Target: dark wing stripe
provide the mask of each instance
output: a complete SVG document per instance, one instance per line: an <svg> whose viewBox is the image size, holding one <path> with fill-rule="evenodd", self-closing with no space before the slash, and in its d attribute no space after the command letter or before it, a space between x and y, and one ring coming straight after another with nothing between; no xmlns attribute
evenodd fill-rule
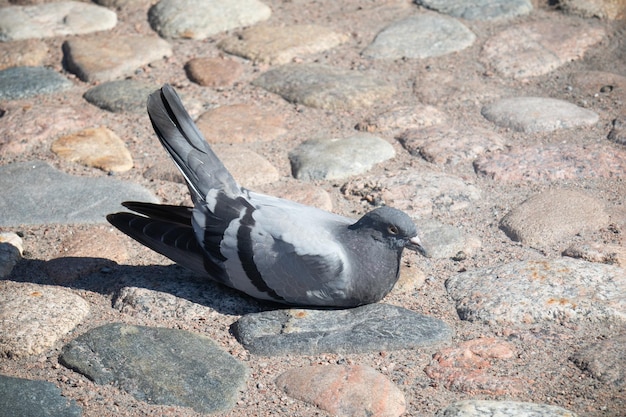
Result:
<svg viewBox="0 0 626 417"><path fill-rule="evenodd" d="M244 216L240 219L240 226L237 233L237 247L239 259L246 274L253 284L259 291L267 294L278 301L286 301L271 288L267 284L263 279L254 261L253 254L253 248L251 234L252 229L255 225L255 221L252 216L255 209L248 205Z"/></svg>
<svg viewBox="0 0 626 417"><path fill-rule="evenodd" d="M233 220L237 220L250 204L244 199L240 197L234 199L228 196L221 190L215 198L215 206L213 212L205 205L200 208L196 207L196 210L200 210L202 217L203 240L202 245L205 251L213 258L222 262L227 260L221 252L221 246L226 230Z"/></svg>

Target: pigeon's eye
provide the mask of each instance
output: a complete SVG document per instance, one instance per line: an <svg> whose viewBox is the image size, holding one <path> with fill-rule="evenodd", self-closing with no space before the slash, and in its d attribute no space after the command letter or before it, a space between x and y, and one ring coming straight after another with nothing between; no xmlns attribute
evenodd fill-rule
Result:
<svg viewBox="0 0 626 417"><path fill-rule="evenodd" d="M387 229L388 233L392 235L397 235L399 232L398 228L394 225L389 225Z"/></svg>

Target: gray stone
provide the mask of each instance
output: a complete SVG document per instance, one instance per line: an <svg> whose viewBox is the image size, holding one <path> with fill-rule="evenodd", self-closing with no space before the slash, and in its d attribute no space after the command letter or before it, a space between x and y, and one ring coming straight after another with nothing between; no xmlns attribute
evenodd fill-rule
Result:
<svg viewBox="0 0 626 417"><path fill-rule="evenodd" d="M384 304L371 304L352 309L344 310L319 310L297 309L267 311L243 316L234 324L233 331L238 341L253 354L272 356L290 354L316 355L322 353L358 353L376 351L406 349L426 346L449 340L453 331L441 320L419 314L403 308Z"/></svg>
<svg viewBox="0 0 626 417"><path fill-rule="evenodd" d="M0 41L6 41L33 38L40 38L83 34L110 29L116 26L117 20L115 12L99 6L77 1L68 1L64 2L54 2L40 5L3 7L0 16Z"/></svg>
<svg viewBox="0 0 626 417"><path fill-rule="evenodd" d="M540 97L513 97L499 100L483 107L481 113L485 118L499 126L509 128L526 133L547 132L559 129L593 125L599 121L599 114L563 100Z"/></svg>
<svg viewBox="0 0 626 417"><path fill-rule="evenodd" d="M73 83L55 71L44 67L12 67L0 71L0 100L11 100L27 98L42 94L50 94L67 89L73 86Z"/></svg>
<svg viewBox="0 0 626 417"><path fill-rule="evenodd" d="M382 81L379 77L364 75L354 71L346 70L318 64L289 64L269 70L253 81L253 85L261 87L269 91L280 95L289 102L298 103L311 107L320 108L328 110L348 110L361 107L367 107L391 97L396 91L395 87Z"/></svg>
<svg viewBox="0 0 626 417"><path fill-rule="evenodd" d="M444 0L415 0L415 3L442 13L469 20L491 20L509 18L530 13L534 9L530 0L474 0L469 2L461 0L456 1Z"/></svg>
<svg viewBox="0 0 626 417"><path fill-rule="evenodd" d="M22 239L17 234L10 232L0 232L0 279L9 276L14 267L22 258L23 252Z"/></svg>
<svg viewBox="0 0 626 417"><path fill-rule="evenodd" d="M555 243L581 233L595 231L609 224L609 214L605 211L604 204L591 196L579 191L562 189L553 189L534 195L512 210L501 220L500 226L511 239L536 248L546 248Z"/></svg>
<svg viewBox="0 0 626 417"><path fill-rule="evenodd" d="M606 36L606 32L602 27L580 21L560 19L542 19L536 21L515 25L498 32L486 41L480 55L480 60L504 76L515 78L524 78L546 74L567 63L582 58L587 50Z"/></svg>
<svg viewBox="0 0 626 417"><path fill-rule="evenodd" d="M457 20L449 17L432 13L423 13L393 23L381 31L374 40L362 53L365 57L377 59L425 58L440 56L465 49L473 44L476 37L470 30Z"/></svg>
<svg viewBox="0 0 626 417"><path fill-rule="evenodd" d="M626 270L616 266L592 263L568 258L560 258L555 260L523 261L468 271L449 278L445 284L449 294L455 302L458 315L462 320L501 323L580 322L626 322Z"/></svg>
<svg viewBox="0 0 626 417"><path fill-rule="evenodd" d="M215 34L243 26L250 26L261 21L269 19L271 15L271 9L263 3L257 0L232 0L227 2L216 0L161 0L149 10L148 19L152 28L163 37L170 38L180 38L203 39Z"/></svg>
<svg viewBox="0 0 626 417"><path fill-rule="evenodd" d="M121 202L129 200L158 202L151 192L138 185L124 182L110 178L91 178L72 176L59 171L42 161L32 161L5 165L0 167L0 217L0 226L10 226L30 224L63 223L104 223L106 214L122 210Z"/></svg>
<svg viewBox="0 0 626 417"><path fill-rule="evenodd" d="M418 229L420 238L426 256L438 259L452 258L457 259L463 259L475 253L480 248L481 244L478 238L467 236L459 228L441 223L431 218L426 220L420 220L416 222Z"/></svg>
<svg viewBox="0 0 626 417"><path fill-rule="evenodd" d="M626 331L623 331L616 335L612 335L605 339L585 346L572 355L570 358L579 368L590 373L593 377L607 384L622 388L626 387Z"/></svg>
<svg viewBox="0 0 626 417"><path fill-rule="evenodd" d="M226 411L234 406L247 378L247 368L220 348L208 337L182 330L136 326L120 323L112 323L88 331L64 346L59 360L65 366L83 374L98 384L114 384L139 400L154 404L164 404L190 407L200 413Z"/></svg>
<svg viewBox="0 0 626 417"><path fill-rule="evenodd" d="M130 112L143 114L146 110L147 96L156 90L159 86L141 81L131 80L117 80L100 84L86 91L83 97L92 104L98 107L115 113Z"/></svg>
<svg viewBox="0 0 626 417"><path fill-rule="evenodd" d="M62 395L62 391L54 384L49 382L32 380L0 375L0 414L9 417L56 417L60 416L69 417L78 417L82 416L82 408L78 406L74 400L68 399Z"/></svg>
<svg viewBox="0 0 626 417"><path fill-rule="evenodd" d="M556 143L540 146L514 147L505 151L485 154L477 158L474 162L475 173L486 176L498 181L508 182L521 181L550 181L567 179L590 178L619 178L626 175L626 150L600 143L591 143L582 147L576 143Z"/></svg>
<svg viewBox="0 0 626 417"><path fill-rule="evenodd" d="M62 337L76 327L89 314L89 305L84 299L66 290L57 287L7 281L0 281L0 356L5 356L17 358L41 353L50 348Z"/></svg>
<svg viewBox="0 0 626 417"><path fill-rule="evenodd" d="M381 138L366 133L362 133L343 139L314 139L306 141L290 152L289 157L294 178L305 180L332 179L339 179L366 172L374 165L389 159L395 156L395 151L390 143Z"/></svg>
<svg viewBox="0 0 626 417"><path fill-rule="evenodd" d="M501 417L577 417L577 414L557 406L525 402L482 400L467 400L454 403L446 408L436 413L435 417L492 417L496 416Z"/></svg>
<svg viewBox="0 0 626 417"><path fill-rule="evenodd" d="M139 36L135 35L125 36L116 36L109 35L105 36L82 38L73 38L64 42L62 46L64 57L64 62L68 70L78 76L82 81L91 82L100 82L109 81L131 75L135 72L137 68L172 55L172 49L168 42L155 36Z"/></svg>

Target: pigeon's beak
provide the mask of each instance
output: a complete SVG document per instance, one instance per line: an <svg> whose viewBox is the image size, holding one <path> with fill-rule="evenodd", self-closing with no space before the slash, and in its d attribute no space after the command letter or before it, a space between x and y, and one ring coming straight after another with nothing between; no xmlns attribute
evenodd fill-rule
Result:
<svg viewBox="0 0 626 417"><path fill-rule="evenodd" d="M422 254L422 255L426 255L423 247L421 241L417 235L411 238L410 238L406 246L404 246L408 249L413 250Z"/></svg>

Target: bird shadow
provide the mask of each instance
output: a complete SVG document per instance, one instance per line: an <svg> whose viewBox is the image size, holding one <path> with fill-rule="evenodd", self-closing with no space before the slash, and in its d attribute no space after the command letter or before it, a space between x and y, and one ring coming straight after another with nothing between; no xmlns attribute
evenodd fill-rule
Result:
<svg viewBox="0 0 626 417"><path fill-rule="evenodd" d="M45 285L50 285L94 292L110 298L112 307L121 311L128 310L142 311L148 315L153 308L156 312L159 307L149 303L162 303L164 308L175 308L176 299L168 298L167 294L212 309L219 313L229 315L243 315L257 312L288 308L284 305L255 299L245 294L198 275L176 264L139 266L121 265L109 259L88 257L60 257L48 261L36 259L22 259L5 279L18 282L27 282ZM151 290L154 294L137 290Z"/></svg>

